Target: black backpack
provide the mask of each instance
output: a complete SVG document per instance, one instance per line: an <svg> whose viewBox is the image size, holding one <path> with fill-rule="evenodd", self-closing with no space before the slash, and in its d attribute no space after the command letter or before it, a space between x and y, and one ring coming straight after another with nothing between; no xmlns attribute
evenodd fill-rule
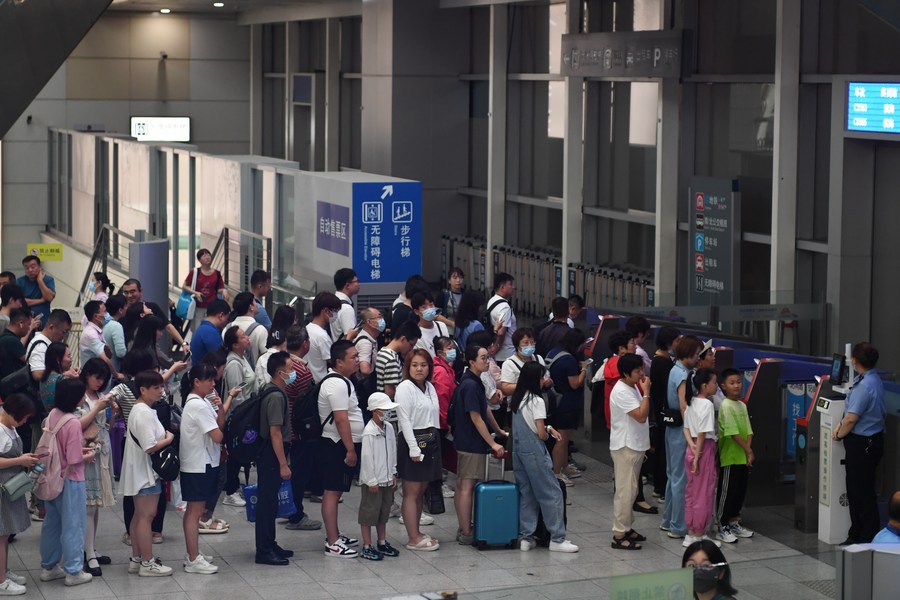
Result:
<svg viewBox="0 0 900 600"><path fill-rule="evenodd" d="M364 375L358 371L352 378L353 384L356 392L358 403L364 413L364 417L367 423L369 416L367 406L369 396L377 390L377 377L375 361L371 362L372 372L368 375ZM377 360L377 352L379 348L378 340L372 338L366 332L362 332L354 339L354 346L363 338L370 340L376 350L375 357Z"/></svg>
<svg viewBox="0 0 900 600"><path fill-rule="evenodd" d="M456 422L456 411L457 401L460 387L458 384L452 395L448 408L446 420L449 428L451 431L455 428Z"/></svg>
<svg viewBox="0 0 900 600"><path fill-rule="evenodd" d="M318 409L318 399L322 384L330 378L342 378L346 381L348 397L352 394L351 383L337 373L330 373L302 395L297 397L294 401L291 424L294 432L301 441L308 441L320 438L324 426L333 420L333 413L329 413L323 423L320 419Z"/></svg>
<svg viewBox="0 0 900 600"><path fill-rule="evenodd" d="M275 386L270 384L263 388L259 394L255 393L231 411L231 414L227 417L224 442L229 456L234 458L239 464L248 464L257 460L263 445L266 441L261 434L261 411L263 399L273 393L283 393Z"/></svg>
<svg viewBox="0 0 900 600"><path fill-rule="evenodd" d="M501 298L486 307L486 311L482 315L480 320L486 331L495 331L495 325L492 321L491 317L491 313L495 308L504 303L511 306L508 300L503 298Z"/></svg>
<svg viewBox="0 0 900 600"><path fill-rule="evenodd" d="M40 343L48 347L47 341L39 340L33 343L26 356L23 366L0 380L0 397L5 398L14 393L22 393L28 395L31 399L36 411L34 416L30 418L28 422L41 422L48 412L40 397L39 390L39 383L33 380L29 364L31 355Z"/></svg>

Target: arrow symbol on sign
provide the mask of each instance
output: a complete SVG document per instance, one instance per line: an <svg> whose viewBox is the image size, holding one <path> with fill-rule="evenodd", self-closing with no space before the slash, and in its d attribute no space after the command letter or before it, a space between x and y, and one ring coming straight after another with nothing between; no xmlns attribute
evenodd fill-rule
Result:
<svg viewBox="0 0 900 600"><path fill-rule="evenodd" d="M381 195L381 199L383 200L388 196L392 196L393 194L393 186L391 185L386 185L384 186L383 187L383 191Z"/></svg>

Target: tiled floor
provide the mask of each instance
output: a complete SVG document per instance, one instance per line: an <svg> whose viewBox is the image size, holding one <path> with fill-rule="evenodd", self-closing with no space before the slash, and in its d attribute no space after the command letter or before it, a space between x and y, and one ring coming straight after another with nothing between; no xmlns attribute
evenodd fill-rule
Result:
<svg viewBox="0 0 900 600"><path fill-rule="evenodd" d="M388 527L388 537L401 551L400 557L378 563L325 557L322 551L324 532L279 531L279 544L297 553L288 567L266 567L254 564L253 525L247 522L242 509L222 507L217 515L232 523L229 534L201 536L201 552L214 555L220 573L209 576L185 574L180 567L184 549L180 514L170 509L166 516L165 543L154 547L163 561L176 569L173 577L150 579L127 574L126 565L131 550L120 542L123 527L120 507L103 510L96 549L114 559L101 578L82 586L66 588L61 580L45 583L38 582L40 524L36 523L10 546L10 569L28 575L28 598L64 599L99 598L141 598L163 600L234 600L300 598L388 598L427 591L456 590L465 598L565 599L572 598L607 598L608 577L679 567L682 551L680 540L669 540L658 528L657 516L639 515L635 527L649 538L641 552L614 551L609 547L612 497L611 468L580 454L589 471L569 492L569 537L582 547L578 554L552 554L543 548L526 553L515 550L481 551L452 542L457 525L451 499L447 499L447 509L426 532L442 541L439 551L418 554L404 549L405 529L393 518ZM760 534L725 548L741 600L763 598L828 599L805 582L812 582L820 589L834 579L832 548L816 545L812 555ZM352 491L340 508L342 531L358 536L356 520L359 492ZM754 528L753 515L759 515L761 524L776 529L790 528L790 522L773 511L754 510L747 514L748 525ZM312 515L318 517L319 505L312 504Z"/></svg>

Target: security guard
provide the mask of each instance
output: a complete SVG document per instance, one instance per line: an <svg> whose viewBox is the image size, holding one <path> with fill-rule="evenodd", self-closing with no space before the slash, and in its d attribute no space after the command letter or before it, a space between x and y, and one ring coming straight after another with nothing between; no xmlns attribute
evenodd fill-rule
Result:
<svg viewBox="0 0 900 600"><path fill-rule="evenodd" d="M841 422L832 435L833 440L843 440L846 453L846 483L851 521L848 537L841 545L870 542L877 533L880 527L876 490L876 469L882 457L884 447L885 409L883 383L874 368L879 358L878 350L867 341L854 345L851 356L851 364L858 374L850 390Z"/></svg>

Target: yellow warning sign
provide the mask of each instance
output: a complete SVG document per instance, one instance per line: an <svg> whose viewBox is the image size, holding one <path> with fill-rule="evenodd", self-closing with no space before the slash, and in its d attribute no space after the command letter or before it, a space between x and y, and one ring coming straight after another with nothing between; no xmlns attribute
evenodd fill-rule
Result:
<svg viewBox="0 0 900 600"><path fill-rule="evenodd" d="M50 244L27 244L27 254L31 256L37 256L42 262L47 261L63 261L63 245L52 243Z"/></svg>

